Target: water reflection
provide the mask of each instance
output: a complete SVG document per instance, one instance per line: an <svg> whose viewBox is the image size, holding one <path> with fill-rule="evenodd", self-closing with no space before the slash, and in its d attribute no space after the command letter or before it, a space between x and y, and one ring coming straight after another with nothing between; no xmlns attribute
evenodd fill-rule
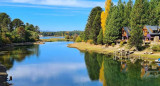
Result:
<svg viewBox="0 0 160 86"><path fill-rule="evenodd" d="M18 46L14 47L1 50L0 55L1 53L0 58L0 63L4 65L7 69L8 70L12 68L14 64L14 61L21 62L27 57L32 56L30 55L35 55L39 56L39 45L30 45L28 46Z"/></svg>
<svg viewBox="0 0 160 86"><path fill-rule="evenodd" d="M8 49L3 50L0 54L1 54L0 59L0 63L6 67L10 76L13 76L13 81L14 86L48 86L52 85L57 86L101 86L103 83L103 86L159 86L160 84L159 79L160 81L160 69L159 64L153 62L149 62L141 60L137 60L136 62L132 62L129 60L122 60L120 61L114 60L109 56L101 54L85 52L84 54L80 53L78 50L71 48L67 48L67 46L66 45L70 42L55 42L51 43L49 42L44 45L40 45L40 49L39 45L27 46L20 46ZM41 54L38 53L41 51Z"/></svg>
<svg viewBox="0 0 160 86"><path fill-rule="evenodd" d="M8 75L6 71L7 71L6 67L1 64L0 65L0 86L8 86L12 85L8 83L7 80L8 80L7 77Z"/></svg>
<svg viewBox="0 0 160 86"><path fill-rule="evenodd" d="M85 60L88 71L88 73L91 81L92 80L98 80L103 83L103 86L159 86L160 84L159 79L160 81L160 75L159 77L160 72L160 68L159 65L153 62L145 62L142 60L138 60L134 63L128 60L121 61L117 61L112 59L111 56L101 55L103 54L90 53L86 52L85 55Z"/></svg>

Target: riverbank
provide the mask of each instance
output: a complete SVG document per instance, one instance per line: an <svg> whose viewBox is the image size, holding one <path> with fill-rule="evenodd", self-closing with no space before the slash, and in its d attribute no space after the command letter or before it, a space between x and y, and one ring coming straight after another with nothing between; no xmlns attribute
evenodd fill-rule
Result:
<svg viewBox="0 0 160 86"><path fill-rule="evenodd" d="M18 46L29 45L42 44L46 44L42 41L39 41L35 42L28 42L20 43L16 43L6 44L0 47L0 49L3 49L9 47Z"/></svg>
<svg viewBox="0 0 160 86"><path fill-rule="evenodd" d="M69 39L61 38L52 38L48 39L41 39L41 41L46 42L50 42L63 41L73 41L73 39Z"/></svg>
<svg viewBox="0 0 160 86"><path fill-rule="evenodd" d="M68 47L72 48L76 48L82 51L94 52L99 53L113 55L113 52L118 50L119 49L125 49L125 45L124 47L119 47L119 45L115 45L114 47L110 46L109 47L105 47L105 45L96 45L83 42L79 42L81 43L77 43L69 44ZM138 57L140 56L144 58L148 58L152 60L154 60L160 58L160 52L155 52L152 54L144 54L145 52L150 51L152 50L145 50L141 51L135 51L134 54L131 54Z"/></svg>

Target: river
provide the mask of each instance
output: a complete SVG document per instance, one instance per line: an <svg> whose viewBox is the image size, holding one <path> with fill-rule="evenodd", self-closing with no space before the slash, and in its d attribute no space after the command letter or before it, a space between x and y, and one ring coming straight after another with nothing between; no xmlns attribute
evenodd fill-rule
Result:
<svg viewBox="0 0 160 86"><path fill-rule="evenodd" d="M0 54L1 54L0 59L0 63L4 65L7 69L8 76L12 76L13 80L8 82L13 84L13 86L159 86L160 84L160 76L159 78L160 71L159 64L145 62L141 60L138 60L134 63L124 60L126 61L117 61L112 59L111 56L100 54L88 52L82 52L74 48L68 48L67 45L74 42L47 42L44 44L40 45L18 46L10 48L3 49Z"/></svg>

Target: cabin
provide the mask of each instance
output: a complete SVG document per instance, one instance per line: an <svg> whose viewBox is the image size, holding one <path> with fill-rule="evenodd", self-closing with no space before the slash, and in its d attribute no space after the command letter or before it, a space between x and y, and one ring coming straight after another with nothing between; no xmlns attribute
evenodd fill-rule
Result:
<svg viewBox="0 0 160 86"><path fill-rule="evenodd" d="M160 37L160 27L158 26L154 26L146 25L143 27L143 32L145 42L146 41L155 40L153 39L157 36Z"/></svg>
<svg viewBox="0 0 160 86"><path fill-rule="evenodd" d="M130 33L131 29L127 27L123 27L122 30L122 40L128 40L130 36Z"/></svg>

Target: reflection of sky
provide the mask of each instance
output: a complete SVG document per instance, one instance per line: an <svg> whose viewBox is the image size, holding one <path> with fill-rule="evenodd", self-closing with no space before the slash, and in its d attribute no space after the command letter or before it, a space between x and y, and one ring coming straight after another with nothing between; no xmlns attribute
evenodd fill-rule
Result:
<svg viewBox="0 0 160 86"><path fill-rule="evenodd" d="M15 62L15 64L12 69L8 71L9 75L11 75L13 76L13 80L14 86L85 86L101 86L101 84L97 81L91 82L88 76L88 75L84 61L84 54L80 53L81 52L76 49L72 48L67 48L67 44L72 42L49 42L45 44L40 46L39 48L40 54L38 58L36 55L33 55L25 59L23 62L19 63Z"/></svg>

